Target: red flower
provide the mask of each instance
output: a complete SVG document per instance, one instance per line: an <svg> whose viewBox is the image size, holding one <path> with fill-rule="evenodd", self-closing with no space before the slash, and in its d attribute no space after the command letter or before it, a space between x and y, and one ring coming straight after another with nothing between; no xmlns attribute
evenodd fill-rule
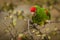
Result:
<svg viewBox="0 0 60 40"><path fill-rule="evenodd" d="M36 10L36 8L35 7L31 7L30 10L31 12L35 12Z"/></svg>

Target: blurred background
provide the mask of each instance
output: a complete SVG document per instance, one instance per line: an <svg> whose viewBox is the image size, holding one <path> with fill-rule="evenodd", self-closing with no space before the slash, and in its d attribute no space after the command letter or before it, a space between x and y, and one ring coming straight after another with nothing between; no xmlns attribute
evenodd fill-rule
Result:
<svg viewBox="0 0 60 40"><path fill-rule="evenodd" d="M46 24L44 28L42 27L40 27L40 31L45 34L47 34L51 37L49 37L50 39L48 40L60 40L60 0L0 0L0 40L15 40L17 39L12 39L17 35L18 35L22 32L27 29L28 26L26 25L28 24L27 20L22 19L24 18L18 19L17 19L15 14L13 14L17 12L17 11L21 13L21 11L24 11L23 14L26 19L27 19L27 16L28 18L30 14L30 10L29 12L31 6L33 6L37 4L38 5L41 7L48 8L50 10L51 16L51 21L53 21L57 23L52 23ZM12 26L11 22L12 24L12 19L8 17L10 17L9 14L13 15L11 17L13 16L17 21L16 20L16 25L14 26ZM41 38L33 35L35 39L34 40L43 40ZM9 3L13 6L9 6L9 8L5 5L9 5ZM27 35L29 35L28 33ZM10 7L11 7L11 8L10 9ZM4 8L5 8L5 9L4 10ZM8 9L7 10L7 8L8 8ZM28 31L27 30L27 32L28 32ZM40 38L41 39L39 39L39 38ZM27 38L27 40L28 40L28 39ZM32 40L32 39L31 38L31 40ZM46 40L47 40L47 39L46 38Z"/></svg>

